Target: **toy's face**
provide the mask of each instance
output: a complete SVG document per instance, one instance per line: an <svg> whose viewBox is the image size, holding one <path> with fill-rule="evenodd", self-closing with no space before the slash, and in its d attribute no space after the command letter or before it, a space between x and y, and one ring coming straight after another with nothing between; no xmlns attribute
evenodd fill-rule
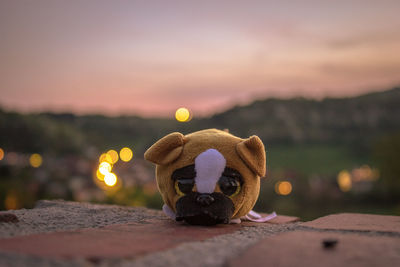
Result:
<svg viewBox="0 0 400 267"><path fill-rule="evenodd" d="M228 223L235 210L233 199L240 193L243 185L243 179L240 173L236 170L226 166L226 161L222 154L214 149L209 149L197 156L195 160L195 164L189 165L178 169L173 172L171 177L174 184L175 193L178 197L175 204L176 210L176 221L184 220L189 223L193 224L210 225L221 223Z"/></svg>
<svg viewBox="0 0 400 267"><path fill-rule="evenodd" d="M179 221L183 220L190 224L211 225L222 223L228 223L233 218L238 218L245 215L252 209L258 197L259 191L259 178L265 174L265 153L263 144L258 137L252 137L248 139L241 139L222 131L214 130L205 130L185 136L175 132L161 139L146 152L145 158L157 164L156 171L157 184L164 201L175 214L175 218Z"/></svg>

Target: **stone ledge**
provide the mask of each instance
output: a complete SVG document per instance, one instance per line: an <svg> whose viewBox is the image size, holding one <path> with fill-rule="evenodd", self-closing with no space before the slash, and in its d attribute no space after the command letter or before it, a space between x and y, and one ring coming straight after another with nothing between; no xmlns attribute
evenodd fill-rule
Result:
<svg viewBox="0 0 400 267"><path fill-rule="evenodd" d="M18 217L19 222L15 224L10 224L0 223L0 238L40 233L88 228L97 228L115 224L122 224L132 222L139 222L145 219L165 219L164 214L158 210L154 210L138 207L129 207L113 205L104 205L56 200L53 201L43 200L38 201L34 209L11 210L6 212L14 215Z"/></svg>
<svg viewBox="0 0 400 267"><path fill-rule="evenodd" d="M160 211L143 208L58 201L40 201L34 209L10 211L6 212L15 215L19 221L14 223L0 223L0 266L89 266L93 265L110 266L235 266L242 262L250 265L265 264L266 250L277 253L268 254L272 262L290 264L292 261L282 260L282 251L301 256L301 265L311 262L316 266L328 258L321 250L321 238L329 237L339 241L334 253L341 264L351 266L361 266L352 260L359 254L368 258L372 253L379 252L379 258L369 261L360 261L369 266L385 264L399 265L400 261L392 252L399 247L392 245L400 243L400 235L396 232L386 232L400 229L400 217L394 216L351 214L330 215L307 223L292 222L297 218L283 216L279 216L274 223L258 223L246 222L239 225L222 225L214 227L202 227L190 226L170 220ZM308 247L308 238L314 247L312 253L304 252ZM361 250L352 249L340 250L348 246L359 246ZM363 231L348 232L361 225ZM376 231L372 237L367 231ZM336 228L326 227L335 224Z"/></svg>
<svg viewBox="0 0 400 267"><path fill-rule="evenodd" d="M309 222L302 223L302 227L303 226L326 230L337 230L360 231L364 231L368 232L372 231L385 233L395 233L400 234L400 216L375 215L367 214L359 214L343 213L341 214L336 214L325 216Z"/></svg>
<svg viewBox="0 0 400 267"><path fill-rule="evenodd" d="M229 266L236 267L242 267L249 263L252 267L265 266L322 266L326 267L343 266L396 266L400 261L400 239L386 236L377 238L368 236L352 235L337 233L331 233L296 231L276 236L262 240L239 256L231 259ZM324 245L329 241L330 246Z"/></svg>

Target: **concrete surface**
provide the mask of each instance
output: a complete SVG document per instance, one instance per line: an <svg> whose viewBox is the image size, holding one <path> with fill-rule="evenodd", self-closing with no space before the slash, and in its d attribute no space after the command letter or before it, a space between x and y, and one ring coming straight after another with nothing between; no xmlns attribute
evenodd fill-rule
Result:
<svg viewBox="0 0 400 267"><path fill-rule="evenodd" d="M296 231L294 232L286 233L263 240L240 255L230 260L229 266L236 267L242 267L251 262L251 267L268 266L322 266L326 267L343 266L397 266L393 263L400 263L400 238L383 236L378 238L374 236L365 236L358 234L330 233L331 232L316 232ZM330 242L331 246L325 246L326 242Z"/></svg>
<svg viewBox="0 0 400 267"><path fill-rule="evenodd" d="M17 219L0 222L0 266L237 266L241 265L258 266L304 266L309 265L318 266L332 259L341 266L375 266L383 264L400 265L399 254L400 235L397 231L400 227L399 217L374 215L348 214L326 216L307 223L294 222L295 218L281 216L273 223L258 223L246 222L239 225L223 225L215 227L190 226L167 219L161 211L142 208L58 201L40 201L34 209L0 212L0 217L13 218L10 214L15 215ZM323 245L324 239L337 244L326 250ZM338 227L326 227L333 224Z"/></svg>
<svg viewBox="0 0 400 267"><path fill-rule="evenodd" d="M387 216L381 215L359 214L355 217L354 214L342 213L344 214L336 214L323 217L317 219L313 221L303 223L302 225L314 228L330 230L347 230L362 231L371 232L369 231L396 233L400 234L400 216Z"/></svg>
<svg viewBox="0 0 400 267"><path fill-rule="evenodd" d="M24 209L7 211L6 213L16 215L19 221L18 223L0 223L0 238L38 233L68 230L84 228L99 228L107 225L128 223L131 222L140 222L146 219L163 219L166 217L159 211L136 207L124 207L112 205L99 205L86 203L70 202L61 200L51 201L43 200L36 203L35 209Z"/></svg>

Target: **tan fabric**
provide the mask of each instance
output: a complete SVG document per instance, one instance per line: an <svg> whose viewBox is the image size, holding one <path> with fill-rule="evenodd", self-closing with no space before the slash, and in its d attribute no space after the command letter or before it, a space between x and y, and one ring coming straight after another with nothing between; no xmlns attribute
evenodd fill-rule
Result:
<svg viewBox="0 0 400 267"><path fill-rule="evenodd" d="M238 153L244 162L255 172L261 177L265 176L266 172L266 166L265 162L266 160L266 156L264 146L262 142L258 136L253 136L238 144L236 147Z"/></svg>
<svg viewBox="0 0 400 267"><path fill-rule="evenodd" d="M169 134L158 141L154 144L146 151L144 155L145 159L159 165L165 165L173 161L179 157L182 152L183 147L184 143L184 137L181 133L176 132Z"/></svg>
<svg viewBox="0 0 400 267"><path fill-rule="evenodd" d="M265 176L266 166L266 157L264 145L258 136L253 136L247 139L242 139L232 135L227 132L214 129L208 129L189 134L185 136L179 133L172 133L162 138L147 150L145 154L145 159L156 164L156 177L158 188L165 203L176 213L175 205L180 196L175 192L174 183L171 177L174 170L193 164L196 157L201 153L208 149L213 148L218 150L226 159L226 166L235 169L241 173L244 181L241 191L235 196L231 198L234 204L235 208L232 219L238 218L247 214L253 207L259 195L260 183L260 176ZM219 191L218 186L215 191Z"/></svg>

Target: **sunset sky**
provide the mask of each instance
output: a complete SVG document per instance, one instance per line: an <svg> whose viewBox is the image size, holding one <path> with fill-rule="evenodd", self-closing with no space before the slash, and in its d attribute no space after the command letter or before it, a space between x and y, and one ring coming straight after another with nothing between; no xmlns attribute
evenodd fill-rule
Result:
<svg viewBox="0 0 400 267"><path fill-rule="evenodd" d="M7 109L26 111L65 111L81 113L134 114L149 116L168 116L181 106L189 107L195 114L206 115L223 110L235 104L244 104L260 98L303 96L317 98L328 96L350 96L372 91L388 89L400 83L400 1L367 0L327 1L111 1L0 0L0 106Z"/></svg>

